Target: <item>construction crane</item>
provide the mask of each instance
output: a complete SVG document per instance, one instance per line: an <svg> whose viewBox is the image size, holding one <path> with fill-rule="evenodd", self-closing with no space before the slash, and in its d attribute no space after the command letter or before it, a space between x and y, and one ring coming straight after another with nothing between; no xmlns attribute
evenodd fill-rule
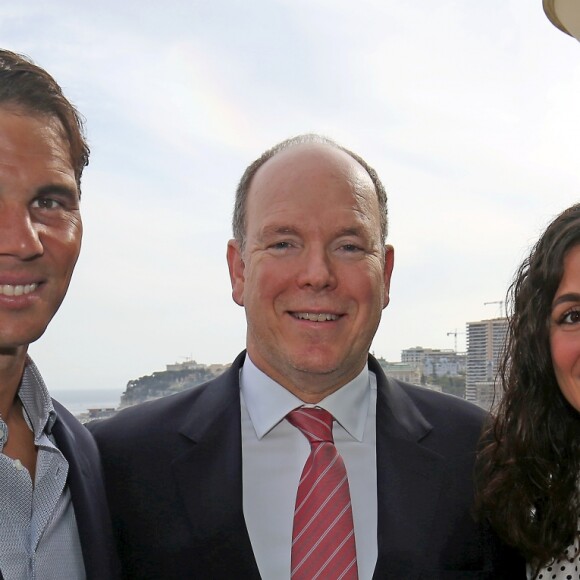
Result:
<svg viewBox="0 0 580 580"><path fill-rule="evenodd" d="M458 330L456 328L455 330L451 332L447 332L447 336L454 336L454 349L457 354L457 336L465 334L464 332L458 332Z"/></svg>
<svg viewBox="0 0 580 580"><path fill-rule="evenodd" d="M500 301L494 301L484 302L484 305L497 304L499 304L500 314L500 318L503 318L503 311L504 301L502 300L498 300Z"/></svg>

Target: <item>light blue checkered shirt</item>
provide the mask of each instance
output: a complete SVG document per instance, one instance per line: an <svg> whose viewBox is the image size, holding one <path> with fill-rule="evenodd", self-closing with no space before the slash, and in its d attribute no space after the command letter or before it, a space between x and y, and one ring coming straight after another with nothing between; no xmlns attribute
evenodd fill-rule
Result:
<svg viewBox="0 0 580 580"><path fill-rule="evenodd" d="M34 363L28 358L18 395L23 405L25 418L33 433L38 451L34 486L28 472L18 460L14 460L0 453L0 570L5 580L82 580L86 578L76 520L70 493L67 485L68 463L56 446L50 433L57 416L47 389Z"/></svg>

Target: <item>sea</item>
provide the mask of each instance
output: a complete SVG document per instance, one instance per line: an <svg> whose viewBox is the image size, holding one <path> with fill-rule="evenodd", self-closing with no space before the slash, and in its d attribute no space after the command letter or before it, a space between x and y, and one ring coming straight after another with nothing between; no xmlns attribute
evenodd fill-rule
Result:
<svg viewBox="0 0 580 580"><path fill-rule="evenodd" d="M120 398L123 391L118 389L105 388L105 389L55 390L49 389L51 396L68 409L73 415L78 416L86 412L90 408L117 408L120 403Z"/></svg>

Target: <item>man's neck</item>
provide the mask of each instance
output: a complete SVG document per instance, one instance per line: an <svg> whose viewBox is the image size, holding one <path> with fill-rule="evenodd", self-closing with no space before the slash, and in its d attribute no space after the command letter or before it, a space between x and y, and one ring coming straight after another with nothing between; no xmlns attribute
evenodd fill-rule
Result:
<svg viewBox="0 0 580 580"><path fill-rule="evenodd" d="M22 410L22 404L17 395L24 371L27 347L19 347L11 350L6 349L0 350L0 411L3 420L8 427L8 437L2 451L4 455L20 462L28 471L34 486L36 468L37 450L34 440L34 434L25 420Z"/></svg>
<svg viewBox="0 0 580 580"><path fill-rule="evenodd" d="M317 373L306 370L301 370L288 364L283 373L277 368L269 364L257 349L253 349L248 344L247 351L253 363L258 369L305 403L316 404L335 392L351 381L360 373L367 363L366 357L357 364L353 364L346 372L340 369L334 371Z"/></svg>
<svg viewBox="0 0 580 580"><path fill-rule="evenodd" d="M23 374L25 365L27 348L23 346L12 349L0 349L0 414L5 420L10 416Z"/></svg>

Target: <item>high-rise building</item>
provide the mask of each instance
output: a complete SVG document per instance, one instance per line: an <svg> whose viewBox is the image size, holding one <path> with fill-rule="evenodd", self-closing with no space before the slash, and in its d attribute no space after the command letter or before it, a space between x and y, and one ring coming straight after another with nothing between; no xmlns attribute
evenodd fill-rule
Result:
<svg viewBox="0 0 580 580"><path fill-rule="evenodd" d="M495 389L495 384L500 360L504 350L508 326L508 319L504 317L467 323L467 362L466 385L466 399L482 406L488 408L493 400Z"/></svg>

